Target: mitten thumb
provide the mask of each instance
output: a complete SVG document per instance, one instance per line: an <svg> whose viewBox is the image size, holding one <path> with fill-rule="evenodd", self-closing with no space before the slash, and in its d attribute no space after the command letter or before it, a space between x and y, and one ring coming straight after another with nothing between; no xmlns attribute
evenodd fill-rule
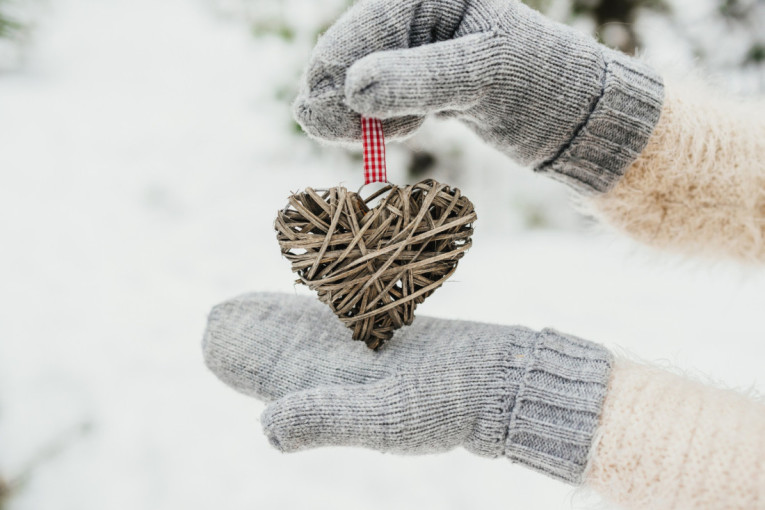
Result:
<svg viewBox="0 0 765 510"><path fill-rule="evenodd" d="M288 394L267 407L261 417L264 432L273 446L285 453L326 445L361 446L386 451L395 447L401 432L406 400L403 396L404 386L399 376L392 376L367 384L320 387Z"/></svg>
<svg viewBox="0 0 765 510"><path fill-rule="evenodd" d="M425 115L432 112L467 109L472 106L481 98L495 58L498 52L491 47L496 44L496 37L489 33L481 33L407 49L382 51L373 53L359 60L350 67L346 76L345 88L346 102L352 109L360 114L384 119L408 115Z"/></svg>

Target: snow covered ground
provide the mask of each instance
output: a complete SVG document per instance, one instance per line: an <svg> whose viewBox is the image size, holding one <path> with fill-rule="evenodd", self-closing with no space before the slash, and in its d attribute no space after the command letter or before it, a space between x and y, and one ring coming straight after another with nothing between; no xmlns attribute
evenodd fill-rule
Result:
<svg viewBox="0 0 765 510"><path fill-rule="evenodd" d="M282 456L268 445L257 419L264 405L232 392L206 371L199 351L206 313L215 302L251 290L295 291L287 262L281 260L272 230L273 216L291 190L340 183L356 188L362 172L341 152L290 134L289 105L273 97L273 84L291 80L296 58L277 37L256 39L234 22L217 16L209 5L191 0L108 2L93 0L52 1L36 32L36 42L23 69L0 78L0 478L24 478L7 505L12 510L331 508L517 508L530 509L585 508L598 500L502 460L487 460L462 451L436 456L402 457L343 447ZM458 179L463 191L474 200L479 216L473 250L462 261L456 277L419 308L417 313L542 327L550 326L741 387L764 388L765 270L682 261L582 228L561 187L518 169L473 139L470 146L471 171ZM556 229L529 229L517 212L517 200L548 204ZM455 124L434 124L411 143L425 146L471 135ZM391 146L391 177L402 183L401 155Z"/></svg>

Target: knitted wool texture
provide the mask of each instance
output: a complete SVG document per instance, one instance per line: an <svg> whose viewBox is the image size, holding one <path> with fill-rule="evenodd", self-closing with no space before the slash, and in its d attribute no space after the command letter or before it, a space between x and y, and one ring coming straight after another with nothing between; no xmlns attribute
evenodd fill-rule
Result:
<svg viewBox="0 0 765 510"><path fill-rule="evenodd" d="M587 35L550 20L515 0L361 0L327 31L316 45L294 108L296 118L307 134L327 142L360 142L360 115L382 118L387 137L396 138L409 135L420 126L426 114L434 113L461 119L489 143L516 160L588 194L609 190L646 145L660 114L663 97L663 81L653 70L639 61L602 46Z"/></svg>
<svg viewBox="0 0 765 510"><path fill-rule="evenodd" d="M749 262L765 262L765 114L765 104L744 104L721 100L698 86L694 88L670 87L661 117L648 144L640 156L627 170L624 176L609 193L589 198L584 204L586 210L604 223L646 244L690 255L700 255L715 258L732 258Z"/></svg>
<svg viewBox="0 0 765 510"><path fill-rule="evenodd" d="M594 447L593 458L586 474L586 483L606 497L630 509L765 509L765 403L735 392L714 388L656 368L616 359L609 390L604 406L598 441Z"/></svg>
<svg viewBox="0 0 765 510"><path fill-rule="evenodd" d="M445 451L460 446L482 456L504 457L570 483L581 483L597 424L610 372L611 354L602 346L550 330L537 332L524 328L418 317L412 326L401 329L381 351L372 351L350 338L351 334L326 306L309 297L255 293L225 302L212 310L204 340L205 363L222 380L239 391L270 402L262 417L264 429L272 444L285 452L326 445L351 445L409 454Z"/></svg>

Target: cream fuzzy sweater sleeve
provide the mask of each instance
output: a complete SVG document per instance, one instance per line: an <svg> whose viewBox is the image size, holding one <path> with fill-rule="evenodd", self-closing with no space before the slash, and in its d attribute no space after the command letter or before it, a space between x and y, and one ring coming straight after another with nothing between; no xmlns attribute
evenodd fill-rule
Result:
<svg viewBox="0 0 765 510"><path fill-rule="evenodd" d="M741 104L722 99L698 87L685 88L668 86L660 119L646 147L613 189L606 194L585 199L585 209L604 223L642 242L660 248L692 255L732 258L753 262L765 262L765 103Z"/></svg>
<svg viewBox="0 0 765 510"><path fill-rule="evenodd" d="M586 474L586 483L608 499L631 509L745 509L750 510L765 509L765 405L754 399L733 391L714 388L659 369L622 360L616 360L601 419L600 430Z"/></svg>

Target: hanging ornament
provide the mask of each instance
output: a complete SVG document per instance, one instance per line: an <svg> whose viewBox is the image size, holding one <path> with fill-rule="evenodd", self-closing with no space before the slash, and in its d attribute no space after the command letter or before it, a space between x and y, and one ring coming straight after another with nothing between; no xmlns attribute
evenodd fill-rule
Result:
<svg viewBox="0 0 765 510"><path fill-rule="evenodd" d="M393 336L394 330L412 323L416 306L427 298L455 272L458 262L472 245L473 224L477 217L470 200L458 190L430 179L402 187L387 183L384 137L381 120L361 117L365 184L377 182L388 184L364 199L360 194L339 186L324 190L306 189L290 196L287 205L277 215L275 227L282 254L290 261L299 282L316 291L320 300L328 305L342 322L351 329L353 338L364 341L369 348L377 349Z"/></svg>

